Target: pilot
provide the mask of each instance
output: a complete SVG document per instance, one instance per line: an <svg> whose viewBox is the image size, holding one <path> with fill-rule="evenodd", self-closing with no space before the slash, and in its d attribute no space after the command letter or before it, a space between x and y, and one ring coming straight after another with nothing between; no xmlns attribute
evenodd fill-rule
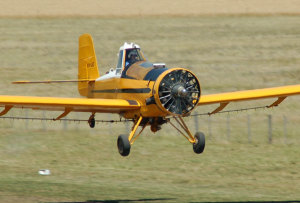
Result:
<svg viewBox="0 0 300 203"><path fill-rule="evenodd" d="M137 61L137 54L136 53L132 51L133 52L130 52L128 56L129 60L126 61L125 66L126 67L130 66L131 65Z"/></svg>
<svg viewBox="0 0 300 203"><path fill-rule="evenodd" d="M128 55L128 58L125 63L125 67L122 73L122 77L127 77L126 72L127 74L127 71L131 65L135 63L137 60L138 62L137 57L137 53L135 51L131 51Z"/></svg>

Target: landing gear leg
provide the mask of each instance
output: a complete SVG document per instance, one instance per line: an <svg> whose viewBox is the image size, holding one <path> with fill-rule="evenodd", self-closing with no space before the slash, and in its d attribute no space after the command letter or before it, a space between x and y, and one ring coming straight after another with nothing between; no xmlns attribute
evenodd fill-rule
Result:
<svg viewBox="0 0 300 203"><path fill-rule="evenodd" d="M94 128L95 126L95 113L93 113L90 117L88 121L88 125L89 123L90 128Z"/></svg>
<svg viewBox="0 0 300 203"><path fill-rule="evenodd" d="M178 128L172 123L169 121L170 124L182 135L191 143L193 144L193 149L195 153L199 154L203 152L205 147L205 137L203 133L201 132L197 132L193 137L187 126L183 120L181 116L177 117L173 117L179 125L186 133L185 135L179 128Z"/></svg>
<svg viewBox="0 0 300 203"><path fill-rule="evenodd" d="M120 154L120 155L124 156L128 156L129 155L131 146L140 135L143 131L147 125L146 123L137 135L135 135L136 131L142 120L142 116L140 116L138 120L136 120L132 128L132 130L129 136L125 135L121 135L118 137L117 144L118 150Z"/></svg>

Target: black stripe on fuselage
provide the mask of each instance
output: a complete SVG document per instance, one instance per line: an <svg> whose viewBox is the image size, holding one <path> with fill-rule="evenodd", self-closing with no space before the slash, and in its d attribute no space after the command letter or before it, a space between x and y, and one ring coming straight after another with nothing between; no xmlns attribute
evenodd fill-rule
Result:
<svg viewBox="0 0 300 203"><path fill-rule="evenodd" d="M114 89L98 90L92 90L92 93L148 93L152 90L149 88L128 88L124 89Z"/></svg>

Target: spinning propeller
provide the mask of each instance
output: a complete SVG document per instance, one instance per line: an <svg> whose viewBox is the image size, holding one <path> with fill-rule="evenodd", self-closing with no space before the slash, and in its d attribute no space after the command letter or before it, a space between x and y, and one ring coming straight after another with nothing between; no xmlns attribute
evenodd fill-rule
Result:
<svg viewBox="0 0 300 203"><path fill-rule="evenodd" d="M168 73L162 78L158 88L158 95L160 106L161 106L170 113L180 115L185 115L189 113L198 103L201 93L200 86L198 81L194 74L187 70L183 69L178 69L172 71Z"/></svg>

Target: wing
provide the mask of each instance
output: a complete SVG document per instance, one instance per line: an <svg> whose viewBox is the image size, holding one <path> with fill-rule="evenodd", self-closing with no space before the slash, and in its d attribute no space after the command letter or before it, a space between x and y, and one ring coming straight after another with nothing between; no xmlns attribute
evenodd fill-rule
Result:
<svg viewBox="0 0 300 203"><path fill-rule="evenodd" d="M72 111L77 112L90 112L94 113L98 112L111 113L118 113L126 111L135 110L140 108L140 104L134 100L112 99L102 99L80 98L70 98L48 97L44 97L22 96L12 96L0 95L0 106L6 107L0 112L0 116L4 115L12 108L30 108L36 110L51 110L64 111L61 115L56 118L59 119L65 116Z"/></svg>
<svg viewBox="0 0 300 203"><path fill-rule="evenodd" d="M255 100L269 98L278 98L275 102L268 106L266 107L271 107L279 105L283 100L289 96L296 95L300 94L300 85L292 85L290 86L285 86L270 88L261 89L249 90L232 92L213 94L207 95L203 95L201 96L199 101L198 106L202 105L206 105L219 103L220 105L219 107L209 114L213 114L218 112L225 108L230 102L236 102L250 100Z"/></svg>

